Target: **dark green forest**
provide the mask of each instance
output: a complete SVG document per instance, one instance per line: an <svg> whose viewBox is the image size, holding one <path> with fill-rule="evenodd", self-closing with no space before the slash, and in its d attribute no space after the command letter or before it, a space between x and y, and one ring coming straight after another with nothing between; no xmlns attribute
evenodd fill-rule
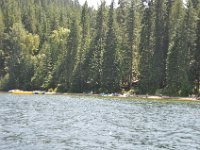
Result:
<svg viewBox="0 0 200 150"><path fill-rule="evenodd" d="M181 0L120 0L116 3L106 4L103 0L97 9L88 7L87 0L82 7L77 0L0 0L0 90L5 91L12 89L31 90L51 90L59 92L71 92L80 93L84 92L105 93L121 92L125 90L138 94L162 94L172 96L187 96L193 94L199 94L200 78L200 0L188 0L186 3Z"/></svg>

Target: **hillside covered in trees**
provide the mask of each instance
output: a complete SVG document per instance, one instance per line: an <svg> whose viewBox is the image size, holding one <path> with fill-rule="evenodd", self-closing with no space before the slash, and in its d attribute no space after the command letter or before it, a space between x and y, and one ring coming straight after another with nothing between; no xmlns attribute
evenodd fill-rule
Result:
<svg viewBox="0 0 200 150"><path fill-rule="evenodd" d="M112 4L101 3L97 10L88 6L87 1L82 7L77 0L0 0L0 90L20 89L25 90L46 90L53 89L60 92L88 92L92 91L96 93L105 92L105 93L118 92L124 89L133 91L139 94L151 94L160 93L172 96L186 96L199 93L200 77L200 0L188 0L186 4L181 0L119 0L117 5Z"/></svg>

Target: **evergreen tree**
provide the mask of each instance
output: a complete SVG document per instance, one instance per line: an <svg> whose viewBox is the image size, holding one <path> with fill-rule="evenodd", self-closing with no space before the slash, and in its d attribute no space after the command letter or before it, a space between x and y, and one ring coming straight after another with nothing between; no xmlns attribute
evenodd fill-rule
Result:
<svg viewBox="0 0 200 150"><path fill-rule="evenodd" d="M21 12L19 4L19 1L11 0L7 0L9 1L2 1L2 11L4 15L4 18L6 18L4 22L6 29L4 30L9 31L9 28L13 26L13 24L17 23L21 21Z"/></svg>
<svg viewBox="0 0 200 150"><path fill-rule="evenodd" d="M112 0L111 6L110 4L108 23L108 30L106 36L105 47L103 55L102 70L102 75L101 79L102 89L103 91L108 93L113 92L117 92L119 89L119 73L117 57L117 42L115 30L114 15L114 3Z"/></svg>
<svg viewBox="0 0 200 150"><path fill-rule="evenodd" d="M166 56L165 58L167 51L165 50L164 52L163 45L163 37L164 25L163 27L164 21L164 0L156 0L155 3L155 34L154 32L155 40L154 51L153 55L152 66L152 72L151 79L149 79L153 82L151 84L151 89L154 94L157 89L163 88L164 83L163 83L165 80L165 71L166 65L165 67Z"/></svg>
<svg viewBox="0 0 200 150"><path fill-rule="evenodd" d="M30 1L27 1L25 9L26 9L22 15L22 20L24 25L26 29L27 30L32 33L36 33L36 20L35 11L36 13L35 9L35 5L33 1L29 0Z"/></svg>
<svg viewBox="0 0 200 150"><path fill-rule="evenodd" d="M32 54L29 48L28 47L30 43L27 43L27 38L28 34L23 27L21 23L15 23L11 29L10 33L9 31L7 42L9 43L9 46L7 48L9 51L10 52L8 57L6 61L8 69L9 79L8 86L12 88L30 89L31 85L30 84L31 78L33 74L33 68L31 60L31 54Z"/></svg>
<svg viewBox="0 0 200 150"><path fill-rule="evenodd" d="M88 66L84 65L84 64L86 60L86 56L89 45L89 22L88 7L87 0L84 5L83 5L81 17L81 23L82 29L81 36L81 47L78 53L78 64L77 64L74 76L75 76L72 85L71 90L74 92L83 92L84 86L87 80Z"/></svg>
<svg viewBox="0 0 200 150"><path fill-rule="evenodd" d="M134 47L137 45L133 42L135 42L135 10L135 4L133 0L131 1L131 5L128 12L127 20L127 29L126 31L128 40L127 38L126 49L124 52L124 56L123 58L124 66L123 71L124 73L122 79L122 80L127 82L130 88L133 77L133 59L134 53L136 49Z"/></svg>
<svg viewBox="0 0 200 150"><path fill-rule="evenodd" d="M195 48L196 32L196 15L195 10L193 6L192 0L188 0L187 5L187 10L185 11L186 13L183 22L183 29L182 33L183 43L182 49L180 49L180 53L179 55L181 59L179 60L180 74L181 85L180 90L181 92L179 93L183 96L188 96L191 92L191 88L192 88L191 84L189 80L189 64L192 62L190 61L192 58L192 52Z"/></svg>
<svg viewBox="0 0 200 150"><path fill-rule="evenodd" d="M180 39L181 37L181 31L177 30L176 37L174 41L175 44L173 46L169 51L168 53L167 62L167 83L166 90L168 95L178 96L179 95L178 91L179 93L180 86L179 79L178 60L179 54L178 50L179 52L179 47L181 47L181 43L182 44Z"/></svg>
<svg viewBox="0 0 200 150"><path fill-rule="evenodd" d="M96 18L96 31L95 35L94 40L92 40L91 46L92 56L90 66L90 81L92 85L93 89L98 91L101 85L101 81L102 69L102 54L104 50L105 34L105 27L106 29L105 20L105 2L102 2L98 10Z"/></svg>
<svg viewBox="0 0 200 150"><path fill-rule="evenodd" d="M186 96L192 93L199 94L200 73L199 34L200 24L199 22L200 0L188 0L187 5L181 0L119 0L118 4L115 8L112 1L108 16L107 15L107 8L103 0L98 10L88 7L87 2L81 7L77 0L1 0L0 2L0 89L9 90L9 89L18 88L26 90L31 90L35 89L48 90L52 88L62 92L86 92L90 91L99 92L115 92L121 90L119 86L124 87L122 83L129 83L126 85L131 85L132 81L139 79L139 92L145 94L149 93L154 94L157 89L164 89L166 94L176 96Z"/></svg>
<svg viewBox="0 0 200 150"><path fill-rule="evenodd" d="M70 90L72 83L74 79L73 80L73 75L75 68L75 67L77 60L77 54L79 49L79 45L80 31L77 20L75 17L72 22L70 27L70 31L69 36L67 42L67 50L64 54L62 59L60 59L64 61L60 62L57 70L57 74L56 76L59 80L59 91L65 92ZM74 78L76 78L75 76Z"/></svg>
<svg viewBox="0 0 200 150"><path fill-rule="evenodd" d="M190 71L189 69L190 73L189 75L190 79L193 83L194 94L198 95L199 97L200 89L200 12L199 10L198 15L196 31L196 35L195 46L194 51L192 51L193 56L191 60Z"/></svg>
<svg viewBox="0 0 200 150"><path fill-rule="evenodd" d="M62 59L63 54L65 54L64 52L66 49L66 43L69 32L69 30L65 28L58 28L58 29L53 31L51 35L50 35L48 39L49 47L45 50L48 50L44 53L46 54L48 59L47 62L47 68L49 68L48 73L49 77L48 75L45 79L45 85L42 87L49 88L54 88L56 87L57 79L56 72L58 65L60 61L59 59L63 60Z"/></svg>
<svg viewBox="0 0 200 150"><path fill-rule="evenodd" d="M39 54L36 56L34 56L33 60L34 70L34 74L31 79L31 82L33 89L42 90L47 90L50 84L52 77L52 69L53 69L51 56L50 55L50 47L48 43L49 42L47 42L43 43L43 44Z"/></svg>
<svg viewBox="0 0 200 150"><path fill-rule="evenodd" d="M3 45L4 31L5 26L4 25L4 20L3 15L1 9L0 10L0 80L5 74L5 53L3 49Z"/></svg>
<svg viewBox="0 0 200 150"><path fill-rule="evenodd" d="M170 30L171 24L171 14L173 1L171 0L167 0L166 2L166 6L164 14L163 35L163 43L162 47L163 51L163 66L164 64L163 71L163 78L162 89L165 85L166 87L166 72L167 54L168 52L171 39L170 40L171 34Z"/></svg>
<svg viewBox="0 0 200 150"><path fill-rule="evenodd" d="M142 18L142 26L140 43L139 50L139 88L140 93L145 94L149 93L151 92L150 87L151 66L152 60L153 47L152 40L152 3L149 3L149 8L146 8L144 11Z"/></svg>
<svg viewBox="0 0 200 150"><path fill-rule="evenodd" d="M182 25L182 23L184 16L184 8L183 1L181 0L175 0L177 1L173 1L173 4L171 10L171 17L170 22L172 25L170 28L170 36L171 40L170 43L172 46L174 42L173 42L176 37L177 30L179 30L181 25Z"/></svg>
<svg viewBox="0 0 200 150"><path fill-rule="evenodd" d="M196 40L195 44L196 42L196 47L194 53L194 60L193 65L194 63L193 67L195 69L193 69L194 71L192 72L194 76L194 80L195 94L198 95L199 95L200 91L200 10L198 13L198 17L197 28L196 33L197 37Z"/></svg>
<svg viewBox="0 0 200 150"><path fill-rule="evenodd" d="M129 70L130 65L127 66L127 63L132 62L132 59L131 61L127 59L128 40L127 23L128 9L128 5L127 0L119 0L118 3L119 7L116 9L116 13L117 17L116 17L118 28L117 32L118 34L117 38L118 42L119 53L121 73L120 73L122 80L123 83L129 83L129 79L130 75L127 73L130 73Z"/></svg>
<svg viewBox="0 0 200 150"><path fill-rule="evenodd" d="M179 28L177 28L175 39L172 48L169 50L167 64L167 87L166 87L168 95L169 95L179 96L177 95L186 96L191 93L190 92L191 90L191 86L189 82L188 73L189 63L191 58L189 57L191 53L191 49L195 48L194 47L194 41L195 37L194 30L194 20L193 7L191 1L188 2L188 7L184 19L179 19L179 24L180 22ZM184 11L180 11L180 2L179 5L177 5L179 9L179 13L183 12ZM184 15L180 14L178 14L178 16L182 16Z"/></svg>

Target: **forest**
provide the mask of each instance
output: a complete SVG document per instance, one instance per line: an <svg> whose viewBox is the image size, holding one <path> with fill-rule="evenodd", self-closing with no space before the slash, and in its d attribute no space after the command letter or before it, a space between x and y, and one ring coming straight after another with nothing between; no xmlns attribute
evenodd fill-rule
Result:
<svg viewBox="0 0 200 150"><path fill-rule="evenodd" d="M103 0L97 9L89 7L87 1L82 7L77 0L0 0L0 90L5 91L12 89L31 90L38 90L81 93L86 92L103 93L110 93L126 91L130 91L137 94L160 94L172 96L187 96L193 94L198 95L200 87L200 0L189 0L185 1L179 0L119 0L115 3L108 4Z"/></svg>

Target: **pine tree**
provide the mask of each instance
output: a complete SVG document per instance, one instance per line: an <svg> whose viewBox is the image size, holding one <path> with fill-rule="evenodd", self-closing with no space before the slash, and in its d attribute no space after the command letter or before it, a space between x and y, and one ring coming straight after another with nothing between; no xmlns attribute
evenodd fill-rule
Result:
<svg viewBox="0 0 200 150"><path fill-rule="evenodd" d="M162 47L163 51L163 65L166 67L163 67L163 79L162 88L166 86L166 71L167 59L167 55L169 48L169 47L171 40L171 33L170 29L171 25L171 14L173 1L171 0L167 0L166 2L166 6L164 14L163 35L163 43Z"/></svg>
<svg viewBox="0 0 200 150"><path fill-rule="evenodd" d="M170 22L172 26L170 28L170 33L171 31L170 36L171 39L170 44L174 45L173 44L173 42L175 38L177 31L178 29L179 31L181 24L182 26L182 22L184 17L184 10L183 6L184 8L183 1L181 0L176 0L172 2L174 3L173 4L171 10L171 17Z"/></svg>
<svg viewBox="0 0 200 150"><path fill-rule="evenodd" d="M118 77L119 75L118 62L116 57L117 55L117 42L115 30L114 15L114 3L112 0L111 6L110 4L108 23L108 30L106 35L105 48L103 55L102 70L102 78L101 76L102 89L103 91L109 93L113 92L117 92L119 89L119 82L120 82Z"/></svg>
<svg viewBox="0 0 200 150"><path fill-rule="evenodd" d="M122 83L127 83L131 85L132 81L139 79L139 92L145 94L149 93L154 94L157 89L163 89L166 94L176 96L186 96L192 93L199 94L200 71L199 52L200 46L199 42L200 36L199 10L200 0L187 0L187 5L183 4L183 0L118 0L118 4L115 8L112 1L108 16L105 1L102 1L101 5L97 11L92 8L87 6L87 1L82 7L77 0L0 0L0 89L7 89L18 88L28 90L38 89L45 90L52 88L62 92L84 92L93 91L97 93L102 92L115 92L120 90L120 85L124 87ZM145 7L140 7L142 3Z"/></svg>
<svg viewBox="0 0 200 150"><path fill-rule="evenodd" d="M57 80L56 73L58 65L62 59L65 51L66 49L66 42L68 37L69 31L68 29L64 28L59 28L56 30L52 31L51 35L48 38L49 47L45 53L46 54L48 59L47 62L47 68L49 68L48 72L49 76L46 77L46 82L44 87L49 88L55 88L56 86Z"/></svg>
<svg viewBox="0 0 200 150"><path fill-rule="evenodd" d="M199 10L198 15L196 31L196 36L195 45L196 45L194 49L194 51L192 51L192 54L193 58L191 60L190 71L189 69L190 73L189 75L190 79L193 83L194 94L198 95L199 97L200 93L200 12Z"/></svg>
<svg viewBox="0 0 200 150"><path fill-rule="evenodd" d="M9 81L8 85L12 88L17 88L26 89L30 88L31 85L30 84L31 78L33 74L33 68L31 58L31 50L27 47L31 44L27 42L27 38L28 34L21 23L15 23L11 29L10 33L9 31L7 42L10 43L8 48L7 46L7 48L10 53L6 60L6 64L8 68L9 77Z"/></svg>
<svg viewBox="0 0 200 150"><path fill-rule="evenodd" d="M126 24L127 28L126 31L128 39L127 40L126 50L124 52L123 63L124 61L124 67L123 71L124 73L122 79L123 77L123 81L126 81L130 88L133 78L133 59L136 59L134 58L133 57L136 50L134 47L136 46L135 41L136 36L135 33L135 2L132 0L131 3L131 5L128 12L127 20L128 20Z"/></svg>
<svg viewBox="0 0 200 150"><path fill-rule="evenodd" d="M198 95L199 95L200 91L200 10L198 13L198 18L197 27L196 34L197 36L196 40L195 44L196 42L196 47L194 53L194 73L193 71L194 75L194 80L195 86L194 84L195 90L195 94Z"/></svg>
<svg viewBox="0 0 200 150"><path fill-rule="evenodd" d="M92 40L91 45L92 56L90 64L90 79L91 85L93 88L93 90L97 90L97 92L98 92L101 85L102 66L102 54L104 50L105 34L105 27L106 29L105 20L105 2L102 2L98 10L96 18L96 30L94 40Z"/></svg>
<svg viewBox="0 0 200 150"><path fill-rule="evenodd" d="M3 45L4 31L5 28L3 15L0 7L0 78L2 78L5 74L5 53L3 49Z"/></svg>
<svg viewBox="0 0 200 150"><path fill-rule="evenodd" d="M73 77L74 69L75 71L75 66L77 62L77 55L79 48L79 44L80 44L79 40L80 36L80 30L78 24L78 22L76 18L74 18L72 22L70 27L70 31L69 36L67 42L67 51L64 55L62 59L63 60L60 64L58 68L57 74L57 78L59 78L59 90L62 91L69 91L72 85L73 80L75 80L72 78L78 79L75 77Z"/></svg>
<svg viewBox="0 0 200 150"><path fill-rule="evenodd" d="M27 30L32 33L36 33L36 18L35 14L36 10L35 9L35 5L33 1L27 1L25 9L26 9L22 15L22 21L26 29Z"/></svg>
<svg viewBox="0 0 200 150"><path fill-rule="evenodd" d="M149 3L149 8L146 8L144 11L142 18L142 28L141 33L139 51L139 84L139 92L143 94L146 94L151 92L150 87L151 66L152 60L153 47L152 40L152 3Z"/></svg>
<svg viewBox="0 0 200 150"><path fill-rule="evenodd" d="M57 70L58 66L58 59L61 63L60 57L66 49L65 44L66 40L60 37L62 29L66 28L59 28L60 24L59 16L61 16L61 10L66 19L67 24L62 24L66 26L73 20L68 17L74 18L71 14L77 13L72 8L73 4L71 0L65 1L34 0L25 1L21 0L17 1L13 0L2 0L0 3L0 9L2 12L2 14L0 10L0 43L1 43L0 47L1 67L6 69L1 69L2 73L1 72L3 82L2 83L7 86L8 89L15 88L19 88L28 90L28 88L43 89L47 89L51 87L56 87L52 83L54 79L54 70ZM66 5L68 10L64 13L63 9L66 10ZM5 82L4 78L10 81ZM81 7L78 3L76 7ZM71 62L75 63L76 60ZM64 74L62 71L59 73ZM64 17L61 19L65 19ZM35 34L38 33L39 35Z"/></svg>
<svg viewBox="0 0 200 150"><path fill-rule="evenodd" d="M13 26L14 23L18 23L21 22L21 12L19 4L19 1L11 0L7 0L9 1L2 1L2 11L4 15L4 18L6 18L4 22L6 29L4 30L9 31L9 28Z"/></svg>
<svg viewBox="0 0 200 150"><path fill-rule="evenodd" d="M192 58L192 52L195 48L196 32L196 14L193 5L192 0L188 0L187 5L187 10L185 11L186 13L183 22L183 29L182 33L183 43L182 49L180 49L180 53L179 55L181 59L179 60L180 74L181 85L180 90L181 92L179 93L183 96L187 96L191 93L192 87L190 82L189 81L189 64L192 62L190 61Z"/></svg>
<svg viewBox="0 0 200 150"><path fill-rule="evenodd" d="M130 74L129 69L130 65L127 66L127 63L131 63L132 61L133 60L129 61L131 60L127 58L128 40L127 23L128 9L128 5L127 0L119 0L118 3L119 7L116 10L116 19L118 27L117 32L118 33L117 36L119 52L120 66L121 73L120 73L122 80L123 83L129 83L129 76L130 78L129 72Z"/></svg>
<svg viewBox="0 0 200 150"><path fill-rule="evenodd" d="M184 96L188 96L189 93L190 95L191 90L191 86L189 82L188 71L189 67L191 50L194 48L194 41L195 37L194 28L195 30L194 23L194 18L193 7L191 1L188 1L188 6L185 17L183 19L182 15L183 16L181 9L182 7L182 11L184 6L180 7L181 2L177 3L178 10L179 14L177 14L179 17L179 26L176 27L176 36L175 36L173 45L169 51L168 55L167 66L167 85L166 90L168 95L178 96L179 95Z"/></svg>
<svg viewBox="0 0 200 150"><path fill-rule="evenodd" d="M154 94L157 89L163 88L165 79L165 70L166 66L165 65L166 57L165 57L167 52L163 50L163 37L164 25L163 27L164 21L164 0L156 0L155 3L155 29L154 33L155 37L155 41L153 57L152 64L152 73L151 78L150 80L152 81L151 85L151 89Z"/></svg>
<svg viewBox="0 0 200 150"><path fill-rule="evenodd" d="M180 85L179 78L179 73L178 62L179 52L178 52L181 45L182 44L180 38L181 40L181 31L177 30L176 37L174 40L174 44L175 43L171 49L169 50L167 60L167 85L166 87L167 95L174 96L178 96L179 94Z"/></svg>
<svg viewBox="0 0 200 150"><path fill-rule="evenodd" d="M83 6L81 16L81 23L82 29L81 36L81 45L80 49L78 53L78 61L75 72L74 76L75 76L74 80L73 81L72 86L71 88L72 92L83 92L85 82L87 81L87 75L88 67L87 69L85 64L84 66L84 62L86 61L86 55L89 45L89 22L88 7L87 0Z"/></svg>
<svg viewBox="0 0 200 150"><path fill-rule="evenodd" d="M117 22L119 27L119 31L118 31L120 35L118 36L120 36L120 40L121 40L123 40L119 42L122 42L121 44L123 44L123 41L125 39L123 39L125 36L123 31L125 31L126 26L126 22L127 14L128 4L127 0L119 0L118 2L119 6L116 11L117 11Z"/></svg>

